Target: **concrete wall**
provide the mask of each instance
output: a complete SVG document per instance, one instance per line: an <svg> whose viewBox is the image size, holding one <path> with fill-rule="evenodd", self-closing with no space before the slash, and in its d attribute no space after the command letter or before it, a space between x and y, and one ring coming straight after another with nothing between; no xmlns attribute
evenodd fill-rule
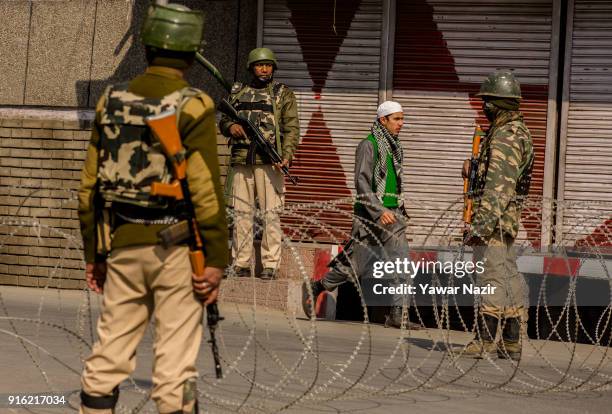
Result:
<svg viewBox="0 0 612 414"><path fill-rule="evenodd" d="M0 43L3 47L0 66L0 284L73 288L83 287L83 267L81 245L76 209L76 193L93 117L92 108L108 83L128 80L145 69L144 50L138 39L140 24L149 4L149 0L0 0ZM204 10L206 17L204 53L230 81L245 76L246 56L256 43L257 0L176 0L192 8ZM216 101L226 94L215 80L201 67L195 65L187 75L193 85L207 91ZM220 162L225 165L227 149L219 136Z"/></svg>
<svg viewBox="0 0 612 414"><path fill-rule="evenodd" d="M80 171L89 137L89 121L78 120L73 114L47 114L56 116L46 118L42 116L25 119L11 119L5 118L0 121L0 284L28 286L58 286L66 288L77 288L83 285L83 263L76 208L76 191L78 187Z"/></svg>
<svg viewBox="0 0 612 414"><path fill-rule="evenodd" d="M4 46L0 63L0 105L92 108L107 84L129 79L145 69L144 50L138 39L141 22L150 2L146 0L56 0L50 1L0 0L0 43ZM177 0L177 2L205 12L206 17L204 53L230 81L243 76L247 52L256 45L257 0ZM188 77L192 84L207 91L217 100L224 93L214 79L199 66L191 70Z"/></svg>
<svg viewBox="0 0 612 414"><path fill-rule="evenodd" d="M10 110L0 108L0 284L45 287L80 288L84 286L83 275L84 264L82 256L80 231L77 216L77 195L81 170L90 135L92 111L57 110ZM219 149L224 150L223 138L218 136ZM225 158L226 151L220 153L221 159Z"/></svg>

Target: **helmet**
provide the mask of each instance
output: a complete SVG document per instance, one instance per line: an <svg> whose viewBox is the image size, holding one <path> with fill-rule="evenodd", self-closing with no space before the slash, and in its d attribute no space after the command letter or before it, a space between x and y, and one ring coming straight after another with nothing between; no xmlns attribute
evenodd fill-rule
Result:
<svg viewBox="0 0 612 414"><path fill-rule="evenodd" d="M194 11L185 6L176 4L169 4L167 5L154 5L150 6L142 26L141 35L141 40L145 45L161 49L180 52L196 52L201 45L203 36L204 17L202 11Z"/></svg>
<svg viewBox="0 0 612 414"><path fill-rule="evenodd" d="M251 51L248 56L246 68L249 69L251 65L257 62L264 61L268 61L272 62L275 69L277 68L277 61L274 52L268 48L256 48Z"/></svg>
<svg viewBox="0 0 612 414"><path fill-rule="evenodd" d="M508 98L521 99L521 93L520 84L513 74L513 73L507 70L500 70L490 74L483 82L477 95L478 96L487 96L503 98Z"/></svg>

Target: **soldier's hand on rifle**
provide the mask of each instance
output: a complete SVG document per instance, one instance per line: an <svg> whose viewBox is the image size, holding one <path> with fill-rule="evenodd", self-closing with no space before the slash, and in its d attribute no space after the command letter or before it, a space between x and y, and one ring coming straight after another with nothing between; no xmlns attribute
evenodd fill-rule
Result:
<svg viewBox="0 0 612 414"><path fill-rule="evenodd" d="M236 123L235 123L230 126L229 131L233 138L239 138L241 137L247 139L248 139L248 137L242 126Z"/></svg>
<svg viewBox="0 0 612 414"><path fill-rule="evenodd" d="M283 167L288 166L289 162L289 160L284 158L282 163L275 163L274 166L280 171L281 171Z"/></svg>
<svg viewBox="0 0 612 414"><path fill-rule="evenodd" d="M470 159L465 159L463 163L462 170L462 178L468 178L469 174L470 163Z"/></svg>
<svg viewBox="0 0 612 414"><path fill-rule="evenodd" d="M386 225L394 224L397 220L395 216L392 212L388 211L385 211L380 217L379 219L381 223L381 224Z"/></svg>
<svg viewBox="0 0 612 414"><path fill-rule="evenodd" d="M222 279L223 269L208 266L204 268L204 273L200 276L193 274L192 277L192 282L194 291L197 296L204 300L205 305L211 304L216 302L218 296L220 283Z"/></svg>
<svg viewBox="0 0 612 414"><path fill-rule="evenodd" d="M86 281L89 288L99 294L103 293L103 287L106 277L107 267L105 262L99 262L95 263L86 263Z"/></svg>

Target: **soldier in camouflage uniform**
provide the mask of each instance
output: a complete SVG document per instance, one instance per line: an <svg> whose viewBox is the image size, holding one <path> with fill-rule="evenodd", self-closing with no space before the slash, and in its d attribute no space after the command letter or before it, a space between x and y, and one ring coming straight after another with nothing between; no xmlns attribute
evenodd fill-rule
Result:
<svg viewBox="0 0 612 414"><path fill-rule="evenodd" d="M201 91L190 87L183 77L184 71L189 68L202 41L203 15L180 5L150 7L142 29L142 40L146 47L148 66L145 73L128 82L109 86L97 104L95 122L81 178L78 209L84 245L87 284L93 291L103 294L103 304L97 330L98 339L85 363L82 377L81 414L112 414L117 402L120 384L129 377L135 367L136 347L144 335L150 318L154 316L155 326L152 398L160 413L197 413L196 382L198 376L195 365L201 341L203 305L216 301L223 268L228 264L228 237L217 155L214 105L210 97ZM173 200L150 196L152 182L167 183L174 179L169 170L169 162L145 122L145 118L169 110L177 111L179 131L187 160L187 178L206 255L206 267L202 277L195 276L191 269L188 245L180 244L166 248L160 245L158 232L179 221Z"/></svg>
<svg viewBox="0 0 612 414"><path fill-rule="evenodd" d="M250 272L253 247L253 209L256 195L263 214L264 225L261 245L262 279L273 279L280 263L282 236L278 211L284 203L284 179L279 169L280 165L274 166L259 150L240 125L235 123L228 116L223 116L219 124L221 132L230 139L231 149L231 167L233 171L232 187L231 191L235 215L232 252L234 256L235 266L234 270L237 276L249 276ZM247 67L251 75L251 82L245 85L238 83L233 85L229 101L237 110L240 115L249 118L262 132L265 138L275 144L277 152L283 157L283 165L289 165L297 149L299 141L299 124L297 102L294 93L285 85L273 80L273 74L277 67L277 61L273 52L266 48L256 48L249 53Z"/></svg>
<svg viewBox="0 0 612 414"><path fill-rule="evenodd" d="M484 260L484 272L477 277L480 286L490 285L496 288L494 294L482 295L478 320L476 337L462 352L465 356L481 357L485 354L493 355L497 353L500 358L520 359L522 346L520 341L521 319L525 313L526 284L517 267L517 254L514 241L518 233L522 202L528 193L534 156L531 134L525 125L519 107L521 96L520 85L510 71L499 71L489 75L482 85L478 96L482 96L484 112L490 122L490 127L481 148L471 228L468 233L466 243L474 246L475 261ZM501 328L501 340L498 346L495 340L499 324Z"/></svg>

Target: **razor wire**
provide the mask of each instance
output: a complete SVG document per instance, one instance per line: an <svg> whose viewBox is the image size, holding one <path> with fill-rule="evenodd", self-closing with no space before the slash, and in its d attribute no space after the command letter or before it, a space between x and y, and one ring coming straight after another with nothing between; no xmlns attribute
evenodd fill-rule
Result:
<svg viewBox="0 0 612 414"><path fill-rule="evenodd" d="M474 336L478 308L477 301L469 310L450 296L427 307L416 303L416 299L403 297L401 329L381 331L372 320L373 308L366 303L359 266L350 261L348 282L359 295L358 323L350 325L349 336L342 339L342 349L330 348L330 322L303 315L298 306L278 305L279 292L304 288L314 305L310 284L313 274L312 251L329 251L331 245L341 246L351 238L350 223L364 220L353 213L354 196L320 202L288 204L276 211L265 212L253 207L254 233L260 233L268 214L281 214L284 237L282 243L283 259L291 262L275 281L258 280L254 261L249 278L239 278L230 264L222 287L221 311L229 315L217 331L225 377L217 380L202 370L197 384L200 401L212 412L288 412L315 404L324 407L336 402L405 395L420 391L435 391L461 397L476 392L501 392L524 396L551 393L582 393L611 390L612 362L608 353L611 337L612 300L599 306L595 321L586 320L577 299L585 276L578 276L584 263L596 263L599 280L611 291L610 263L612 236L608 223L612 216L612 207L607 203L545 200L531 197L523 202L522 221L526 223L515 242L521 257L542 257L550 255L539 246L544 206L563 212L564 222L555 224L560 228L552 253L572 274L568 275L568 289L561 306L548 304L549 282L558 276L543 269L538 289L530 338L522 332L523 356L517 361L491 358L465 359L457 350ZM95 312L101 298L82 288L76 310L64 305L68 291L61 288L84 269L79 230L73 213L77 192L52 188L61 198L60 207L39 208L34 216L27 208L43 197L36 189L14 188L19 204L0 217L0 256L7 259L2 264L23 263L20 269L45 267L38 278L40 299L32 317L14 313L5 299L5 287L0 287L0 335L19 344L27 356L26 363L50 390L59 390L58 381L48 376L45 367L55 362L74 383L95 340ZM462 243L462 200L404 199L412 218L408 220L409 251L419 253L434 250L461 261L468 252ZM131 397L127 403L122 397L116 411L123 413L156 412L150 398L150 388L131 377L120 388ZM67 347L79 358L68 359L51 351L45 333L59 334ZM22 253L25 239L36 240L36 247L53 248L41 261L27 261L38 253L35 249ZM375 254L385 251L383 246L354 239L362 251ZM59 321L49 316L48 293L54 294ZM274 336L284 335L291 351L275 346ZM435 272L430 275L433 285L444 287L443 276ZM228 208L229 221L235 223L241 213ZM427 327L418 331L409 329L408 320ZM232 289L247 294L233 302ZM201 360L208 358L209 351L203 343ZM69 217L51 221L63 212L70 211ZM384 233L385 228L375 224L369 228ZM446 286L453 286L455 278L449 277Z"/></svg>

